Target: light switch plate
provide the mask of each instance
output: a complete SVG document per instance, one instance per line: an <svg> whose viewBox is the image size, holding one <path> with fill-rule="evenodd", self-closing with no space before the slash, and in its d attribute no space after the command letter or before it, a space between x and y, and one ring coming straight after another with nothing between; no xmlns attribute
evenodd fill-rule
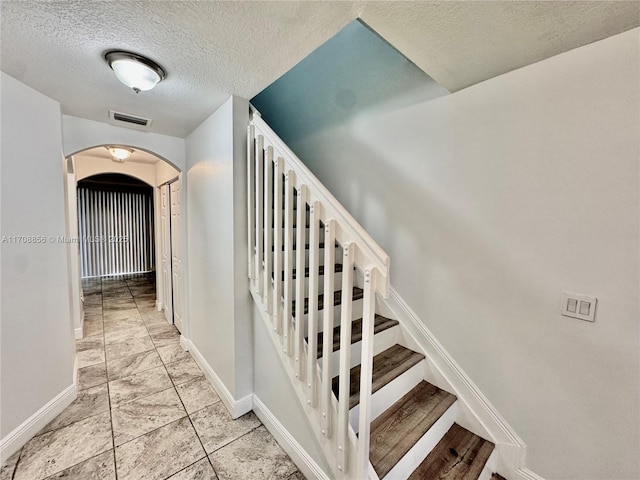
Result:
<svg viewBox="0 0 640 480"><path fill-rule="evenodd" d="M587 321L594 322L597 299L594 297L586 295L567 292L563 292L561 307L561 313L562 315Z"/></svg>

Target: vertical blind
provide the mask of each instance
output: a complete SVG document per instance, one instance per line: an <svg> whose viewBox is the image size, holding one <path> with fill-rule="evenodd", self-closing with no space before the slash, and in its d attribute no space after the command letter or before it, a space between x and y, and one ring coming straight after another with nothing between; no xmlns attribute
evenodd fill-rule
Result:
<svg viewBox="0 0 640 480"><path fill-rule="evenodd" d="M82 277L91 277L146 272L154 270L153 209L152 194L102 190L78 187L78 203L79 241Z"/></svg>

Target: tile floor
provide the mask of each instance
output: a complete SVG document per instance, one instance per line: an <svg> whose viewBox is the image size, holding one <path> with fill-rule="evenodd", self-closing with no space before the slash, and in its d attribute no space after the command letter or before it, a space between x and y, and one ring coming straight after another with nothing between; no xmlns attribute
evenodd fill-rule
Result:
<svg viewBox="0 0 640 480"><path fill-rule="evenodd" d="M300 480L305 478L252 412L236 420L231 419L222 403L188 352L184 352L179 343L179 333L155 308L155 288L153 275L136 275L126 277L85 280L83 284L85 299L85 338L77 341L78 371L78 398L18 452L10 458L0 472L0 480L30 480L53 479L82 480L240 480L267 479Z"/></svg>

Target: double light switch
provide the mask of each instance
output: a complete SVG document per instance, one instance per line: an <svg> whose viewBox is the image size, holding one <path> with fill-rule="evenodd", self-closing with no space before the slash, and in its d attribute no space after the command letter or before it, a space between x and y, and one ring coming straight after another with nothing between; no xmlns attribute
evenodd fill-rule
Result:
<svg viewBox="0 0 640 480"><path fill-rule="evenodd" d="M567 316L593 322L595 319L595 309L597 300L595 297L567 292L563 292L561 314Z"/></svg>

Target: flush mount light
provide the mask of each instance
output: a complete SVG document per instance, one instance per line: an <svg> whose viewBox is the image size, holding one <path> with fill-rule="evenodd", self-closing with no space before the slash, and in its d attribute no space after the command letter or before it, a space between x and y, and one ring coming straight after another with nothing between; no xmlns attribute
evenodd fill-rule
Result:
<svg viewBox="0 0 640 480"><path fill-rule="evenodd" d="M134 53L123 51L110 51L104 54L105 59L114 72L118 79L125 85L133 89L136 93L149 90L153 88L162 80L166 77L166 73L164 69L150 59Z"/></svg>
<svg viewBox="0 0 640 480"><path fill-rule="evenodd" d="M131 156L134 150L128 148L116 146L108 146L104 148L106 148L112 156L112 160L118 162L123 162Z"/></svg>

